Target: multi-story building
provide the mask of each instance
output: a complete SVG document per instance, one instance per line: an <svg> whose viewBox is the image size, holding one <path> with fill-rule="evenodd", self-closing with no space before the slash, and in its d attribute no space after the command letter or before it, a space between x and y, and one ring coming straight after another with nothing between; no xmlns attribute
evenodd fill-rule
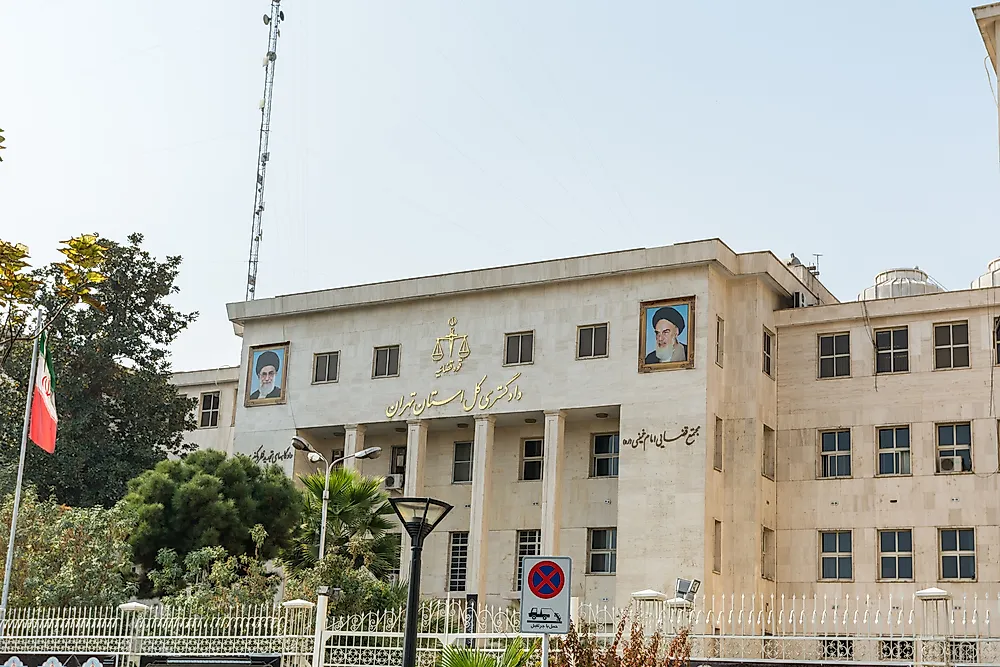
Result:
<svg viewBox="0 0 1000 667"><path fill-rule="evenodd" d="M179 372L172 374L171 381L177 388L179 394L196 400L195 416L196 429L186 434L185 439L200 449L212 449L232 454L235 428L235 418L238 395L239 367L222 367L213 369Z"/></svg>

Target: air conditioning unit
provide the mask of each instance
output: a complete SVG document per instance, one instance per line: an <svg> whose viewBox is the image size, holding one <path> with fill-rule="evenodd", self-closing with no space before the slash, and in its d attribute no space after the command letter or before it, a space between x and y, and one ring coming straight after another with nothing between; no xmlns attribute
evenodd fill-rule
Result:
<svg viewBox="0 0 1000 667"><path fill-rule="evenodd" d="M963 468L963 459L959 456L950 456L948 457L942 457L939 462L939 471L945 473L962 472Z"/></svg>
<svg viewBox="0 0 1000 667"><path fill-rule="evenodd" d="M402 490L404 486L404 476L401 474L395 474L393 475L389 475L385 477L385 488L388 490Z"/></svg>

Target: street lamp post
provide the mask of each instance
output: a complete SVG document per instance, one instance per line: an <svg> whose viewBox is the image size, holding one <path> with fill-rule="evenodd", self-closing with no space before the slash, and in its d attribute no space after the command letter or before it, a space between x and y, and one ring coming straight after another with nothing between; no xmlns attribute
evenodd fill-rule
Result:
<svg viewBox="0 0 1000 667"><path fill-rule="evenodd" d="M321 461L326 463L325 484L322 499L322 511L321 516L320 539L318 552L319 560L322 561L325 555L325 549L329 495L330 475L333 467L349 458L362 459L377 459L381 452L381 447L370 447L350 455L329 461L309 443L299 436L293 436L292 445L296 450L307 452L307 457L310 462L317 463Z"/></svg>
<svg viewBox="0 0 1000 667"><path fill-rule="evenodd" d="M409 576L402 667L416 667L416 647L421 566L421 553L424 540L451 510L452 506L442 501L430 498L410 498L403 497L389 500L408 535L411 539L411 562Z"/></svg>

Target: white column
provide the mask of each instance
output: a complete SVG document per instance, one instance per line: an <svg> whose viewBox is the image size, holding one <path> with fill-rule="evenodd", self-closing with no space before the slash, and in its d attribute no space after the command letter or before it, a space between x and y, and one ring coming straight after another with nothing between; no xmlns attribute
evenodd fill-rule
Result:
<svg viewBox="0 0 1000 667"><path fill-rule="evenodd" d="M473 451L473 462L467 579L466 593L479 595L479 606L482 607L486 593L487 569L488 524L487 517L491 483L491 465L495 425L494 416L476 416Z"/></svg>
<svg viewBox="0 0 1000 667"><path fill-rule="evenodd" d="M548 556L560 555L559 538L561 527L561 505L564 449L565 415L564 411L550 411L545 413L543 455L541 543L541 554Z"/></svg>
<svg viewBox="0 0 1000 667"><path fill-rule="evenodd" d="M404 482L404 497L423 496L424 480L424 463L426 457L428 422L423 420L408 421L407 430L406 471ZM400 559L400 577L404 580L408 579L410 559L410 540L404 531L402 537Z"/></svg>
<svg viewBox="0 0 1000 667"><path fill-rule="evenodd" d="M366 426L362 424L353 424L345 426L344 457L351 457L358 452L365 448L364 439L365 438ZM358 460L354 458L347 458L344 462L345 468L358 470L359 464Z"/></svg>

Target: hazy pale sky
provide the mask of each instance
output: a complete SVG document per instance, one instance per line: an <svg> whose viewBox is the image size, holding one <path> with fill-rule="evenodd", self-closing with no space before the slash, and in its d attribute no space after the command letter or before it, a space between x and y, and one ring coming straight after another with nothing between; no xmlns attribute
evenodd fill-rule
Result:
<svg viewBox="0 0 1000 667"><path fill-rule="evenodd" d="M883 268L919 265L950 289L966 288L1000 252L995 212L998 199L997 115L983 62L985 51L968 2L703 2L551 0L283 1L286 18L279 43L258 297L457 270L717 237L738 251L770 249L780 256L821 254L821 279L843 300L853 299ZM174 366L181 370L238 363L240 344L226 318L225 304L244 297L253 200L268 0L216 0L200 3L44 0L0 0L0 124L8 137L0 171L0 238L28 244L37 263L51 261L58 240L92 230L118 240L141 231L155 254L184 256L177 306L202 316L175 344Z"/></svg>

